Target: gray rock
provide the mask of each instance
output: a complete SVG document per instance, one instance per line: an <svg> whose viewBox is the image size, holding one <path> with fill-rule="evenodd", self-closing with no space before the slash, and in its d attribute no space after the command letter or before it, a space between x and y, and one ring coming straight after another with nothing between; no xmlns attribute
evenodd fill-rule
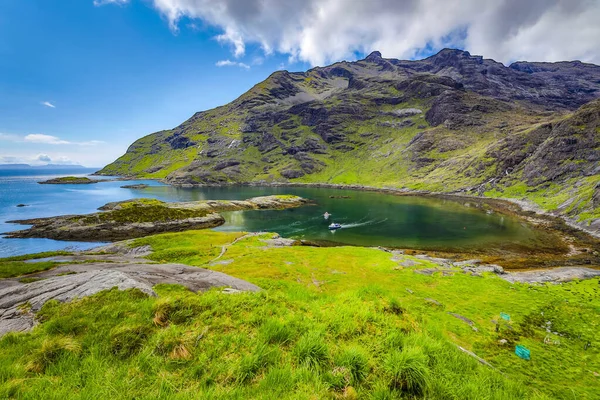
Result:
<svg viewBox="0 0 600 400"><path fill-rule="evenodd" d="M546 270L540 270L520 272L508 273L502 275L502 278L512 283L517 282L530 283L553 282L567 282L573 280L588 279L600 276L600 270L584 267L559 267Z"/></svg>
<svg viewBox="0 0 600 400"><path fill-rule="evenodd" d="M398 264L405 267L411 267L419 265L421 265L421 263L415 261L410 259L407 259L403 261Z"/></svg>
<svg viewBox="0 0 600 400"><path fill-rule="evenodd" d="M267 239L261 241L267 244L267 248L272 247L286 247L291 246L298 241L295 241L297 240L278 237L279 238Z"/></svg>
<svg viewBox="0 0 600 400"><path fill-rule="evenodd" d="M131 185L127 185L121 186L121 188L128 189L144 189L150 186L146 184L133 184Z"/></svg>
<svg viewBox="0 0 600 400"><path fill-rule="evenodd" d="M122 272L116 271L91 271L86 273L56 277L21 285L13 285L0 289L0 336L12 331L25 331L31 329L35 324L33 313L39 311L45 302L52 299L64 302L77 298L88 296L113 287L117 287L121 290L136 288L149 295L156 295L149 285L131 278ZM30 311L26 311L29 307Z"/></svg>
<svg viewBox="0 0 600 400"><path fill-rule="evenodd" d="M392 113L399 117L407 117L417 115L422 113L423 112L421 109L415 108L407 108L405 109L398 109L393 111Z"/></svg>
<svg viewBox="0 0 600 400"><path fill-rule="evenodd" d="M427 302L437 306L443 307L443 304L439 302L438 301L431 298L424 298L425 302L426 300Z"/></svg>
<svg viewBox="0 0 600 400"><path fill-rule="evenodd" d="M0 280L0 336L12 331L27 331L35 325L34 313L40 310L44 303L52 299L64 302L98 293L98 292L116 287L120 290L136 288L151 296L157 296L152 287L157 284L162 283L183 285L193 291L204 291L214 287L222 287L235 291L257 291L261 289L250 283L219 272L177 264L155 264L127 262L123 263L113 262L109 263L92 263L65 265L52 270L30 275L29 277L43 278L43 280L25 284L18 282L19 278Z"/></svg>
<svg viewBox="0 0 600 400"><path fill-rule="evenodd" d="M448 314L467 323L468 325L473 326L476 324L471 320L459 314L451 312L448 312Z"/></svg>

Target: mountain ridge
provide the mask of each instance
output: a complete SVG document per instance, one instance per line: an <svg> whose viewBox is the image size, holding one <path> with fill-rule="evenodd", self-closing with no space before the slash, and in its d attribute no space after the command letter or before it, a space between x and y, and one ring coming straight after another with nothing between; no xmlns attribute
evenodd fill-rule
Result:
<svg viewBox="0 0 600 400"><path fill-rule="evenodd" d="M98 173L164 179L171 184L223 184L257 182L315 182L337 184L364 184L421 190L461 192L487 196L524 198L533 201L546 210L553 210L593 226L600 225L598 185L600 180L600 66L574 61L551 63L519 61L508 66L461 50L443 49L438 53L422 60L409 61L383 58L380 52L374 51L364 59L352 62L343 61L302 72L277 71L230 103L213 109L197 113L176 128L148 135L133 143L124 155Z"/></svg>

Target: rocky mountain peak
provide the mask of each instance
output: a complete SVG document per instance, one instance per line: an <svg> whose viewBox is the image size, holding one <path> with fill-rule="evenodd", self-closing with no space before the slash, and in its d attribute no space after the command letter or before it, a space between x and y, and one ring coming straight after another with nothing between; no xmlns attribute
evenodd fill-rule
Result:
<svg viewBox="0 0 600 400"><path fill-rule="evenodd" d="M428 61L434 65L444 67L457 67L467 62L467 63L480 64L483 60L483 56L473 56L467 51L462 50L445 48L440 51L436 54L426 59Z"/></svg>
<svg viewBox="0 0 600 400"><path fill-rule="evenodd" d="M372 62L379 62L381 59L382 61L382 56L381 52L377 51L372 51L365 59L365 61Z"/></svg>

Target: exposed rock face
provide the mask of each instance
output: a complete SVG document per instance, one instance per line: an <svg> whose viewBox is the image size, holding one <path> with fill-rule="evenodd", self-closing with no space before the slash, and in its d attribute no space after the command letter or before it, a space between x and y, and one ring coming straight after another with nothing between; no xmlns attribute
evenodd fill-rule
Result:
<svg viewBox="0 0 600 400"><path fill-rule="evenodd" d="M559 267L546 270L541 270L521 272L515 272L503 275L502 278L510 282L538 283L545 282L565 282L575 280L588 279L600 276L600 270L583 267Z"/></svg>
<svg viewBox="0 0 600 400"><path fill-rule="evenodd" d="M48 271L30 275L44 280L24 284L15 279L0 280L0 336L12 331L27 331L35 326L35 312L39 311L45 302L52 299L65 302L92 295L101 291L116 288L120 290L137 289L151 296L157 296L152 287L158 283L180 284L194 291L204 291L214 287L222 287L240 291L259 291L258 286L222 273L199 268L176 264L150 264L131 258L122 258L116 257L109 263L91 263L67 265Z"/></svg>
<svg viewBox="0 0 600 400"><path fill-rule="evenodd" d="M146 184L133 184L131 185L127 185L121 186L121 188L130 189L144 189L150 186Z"/></svg>
<svg viewBox="0 0 600 400"><path fill-rule="evenodd" d="M156 133L140 139L130 147L126 155L103 169L101 174L159 177L173 184L223 184L253 182L320 181L334 183L370 184L374 177L381 185L443 191L474 191L481 194L494 189L502 190L521 179L536 191L549 182L567 191L576 186L578 193L586 192L596 183L583 178L600 173L597 157L598 127L593 116L600 110L600 103L593 101L600 97L600 66L578 62L539 63L518 62L509 66L459 50L446 49L424 60L409 61L386 59L377 51L357 62L341 62L299 73L276 72L231 103L215 109L197 113L175 129ZM585 205L569 211L575 217L590 210L592 200L587 196Z"/></svg>
<svg viewBox="0 0 600 400"><path fill-rule="evenodd" d="M136 288L148 294L155 295L151 288L146 284L134 280L119 271L104 272L94 271L75 275L68 275L25 284L14 284L0 289L0 335L13 331L23 331L31 329L34 325L34 317L33 312L37 312L47 300L54 299L61 301L66 301L94 294L100 291L116 287L122 290ZM31 309L27 310L23 304L31 305ZM5 281L0 281L0 285L6 285Z"/></svg>
<svg viewBox="0 0 600 400"><path fill-rule="evenodd" d="M167 203L150 199L140 199L129 201L109 203L99 208L105 212L86 215L72 215L16 221L10 222L34 226L29 229L7 233L8 238L49 238L59 240L90 241L115 241L151 235L160 233L212 228L223 224L226 220L217 212L258 209L280 209L296 207L306 204L307 200L294 196L265 196L239 201L218 201L214 200L195 202L185 202Z"/></svg>

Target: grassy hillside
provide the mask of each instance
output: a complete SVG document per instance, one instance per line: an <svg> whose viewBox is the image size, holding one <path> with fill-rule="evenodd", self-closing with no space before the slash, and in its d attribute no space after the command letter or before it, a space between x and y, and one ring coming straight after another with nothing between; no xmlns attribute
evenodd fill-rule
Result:
<svg viewBox="0 0 600 400"><path fill-rule="evenodd" d="M600 67L581 63L536 64L520 63L510 67L456 50L445 50L425 60L405 61L386 59L375 53L357 62L343 62L301 73L276 72L230 104L197 114L178 127L147 136L133 143L125 155L103 169L100 173L164 179L173 184L225 184L251 182L313 182L339 184L357 184L449 192L458 191L479 195L525 198L548 210L555 210L583 222L594 223L600 212L599 170L600 166L600 102L592 100L600 96ZM565 201L551 203L546 200L548 192Z"/></svg>
<svg viewBox="0 0 600 400"><path fill-rule="evenodd" d="M376 399L412 398L443 399L531 399L564 398L593 399L600 397L598 338L599 310L598 279L557 285L511 284L495 276L472 276L450 268L445 273L419 274L414 271L437 266L408 255L395 255L376 249L358 248L268 247L269 234L244 238L228 246L221 263L210 263L220 252L221 246L241 237L243 233L191 232L161 235L136 240L131 246L150 245L155 251L150 257L159 262L173 261L211 268L251 281L264 289L259 293L227 294L215 290L197 295L177 286L156 286L159 298L150 298L140 292L113 290L67 304L48 302L40 312L41 325L27 334L10 334L0 339L0 398L98 398L313 399L317 398ZM515 344L525 345L533 354L528 362L514 355ZM457 345L474 352L493 366L484 365L458 349ZM500 318L500 313L510 313L510 322Z"/></svg>

